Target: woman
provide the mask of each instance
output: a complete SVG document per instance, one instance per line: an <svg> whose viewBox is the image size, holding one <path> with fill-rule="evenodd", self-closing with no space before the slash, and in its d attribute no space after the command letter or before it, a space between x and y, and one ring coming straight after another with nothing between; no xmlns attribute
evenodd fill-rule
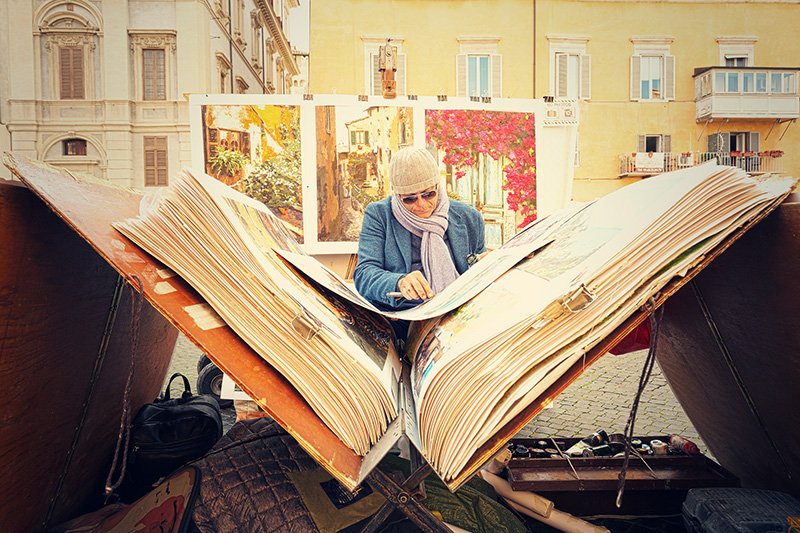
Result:
<svg viewBox="0 0 800 533"><path fill-rule="evenodd" d="M484 225L481 215L472 206L447 198L436 161L426 148L406 147L394 154L389 164L389 178L393 194L386 199L369 204L366 209L359 241L358 260L354 275L356 290L382 310L400 310L413 307L441 291L467 269L477 256L485 251L484 236Z"/></svg>

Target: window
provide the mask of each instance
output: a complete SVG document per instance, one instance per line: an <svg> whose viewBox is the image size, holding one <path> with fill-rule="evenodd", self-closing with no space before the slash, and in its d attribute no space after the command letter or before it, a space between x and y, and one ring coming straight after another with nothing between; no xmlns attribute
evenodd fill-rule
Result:
<svg viewBox="0 0 800 533"><path fill-rule="evenodd" d="M759 93L767 93L767 73L763 72L755 73L755 91Z"/></svg>
<svg viewBox="0 0 800 533"><path fill-rule="evenodd" d="M661 134L645 134L638 136L637 151L642 153L647 152L671 152L671 135Z"/></svg>
<svg viewBox="0 0 800 533"><path fill-rule="evenodd" d="M719 65L731 67L746 67L754 64L754 48L758 38L754 36L720 36L716 38L719 47Z"/></svg>
<svg viewBox="0 0 800 533"><path fill-rule="evenodd" d="M737 56L725 55L725 66L732 67L744 67L748 66L748 60L747 56Z"/></svg>
<svg viewBox="0 0 800 533"><path fill-rule="evenodd" d="M585 36L575 35L550 34L546 36L550 43L550 74L549 94L559 97L578 99L591 99L591 58L586 52L587 45L589 38Z"/></svg>
<svg viewBox="0 0 800 533"><path fill-rule="evenodd" d="M675 57L670 54L670 46L672 39L668 37L641 37L631 39L634 45L634 53L631 57L630 64L630 79L631 99L638 101L659 101L675 99Z"/></svg>
<svg viewBox="0 0 800 533"><path fill-rule="evenodd" d="M166 100L166 89L165 52L163 49L142 49L143 65L143 100Z"/></svg>
<svg viewBox="0 0 800 533"><path fill-rule="evenodd" d="M759 132L746 132L724 132L708 135L708 151L718 153L741 152L759 152L760 138Z"/></svg>
<svg viewBox="0 0 800 533"><path fill-rule="evenodd" d="M781 93L794 94L796 91L795 74L790 72L771 72L771 93Z"/></svg>
<svg viewBox="0 0 800 533"><path fill-rule="evenodd" d="M561 97L572 98L576 99L581 98L589 98L590 76L590 67L591 69L590 57L586 55L562 53L557 53L555 64L555 95Z"/></svg>
<svg viewBox="0 0 800 533"><path fill-rule="evenodd" d="M64 156L87 156L87 141L83 139L67 139L62 142Z"/></svg>
<svg viewBox="0 0 800 533"><path fill-rule="evenodd" d="M663 99L663 92L664 58L659 56L645 56L641 58L641 78L640 76L641 89L640 98L645 99Z"/></svg>
<svg viewBox="0 0 800 533"><path fill-rule="evenodd" d="M175 71L175 60L177 37L176 32L168 30L150 30L132 29L128 31L131 58L131 74L135 82L135 99L146 101L162 101L173 99L177 92L177 83Z"/></svg>
<svg viewBox="0 0 800 533"><path fill-rule="evenodd" d="M490 59L488 55L467 55L467 96L491 96L490 88L489 67Z"/></svg>
<svg viewBox="0 0 800 533"><path fill-rule="evenodd" d="M351 140L351 145L359 145L357 144L365 145L369 145L369 132L364 130L356 130L350 132Z"/></svg>
<svg viewBox="0 0 800 533"><path fill-rule="evenodd" d="M456 96L485 97L502 97L502 56L497 53L498 49L499 39L495 37L459 37L460 52L456 57Z"/></svg>
<svg viewBox="0 0 800 533"><path fill-rule="evenodd" d="M144 164L145 186L166 186L168 182L167 137L144 136Z"/></svg>
<svg viewBox="0 0 800 533"><path fill-rule="evenodd" d="M62 46L59 50L60 99L85 99L84 84L83 46Z"/></svg>
<svg viewBox="0 0 800 533"><path fill-rule="evenodd" d="M230 81L231 64L227 57L223 54L218 52L216 55L219 80L219 89L220 93L228 93L232 92L231 79Z"/></svg>

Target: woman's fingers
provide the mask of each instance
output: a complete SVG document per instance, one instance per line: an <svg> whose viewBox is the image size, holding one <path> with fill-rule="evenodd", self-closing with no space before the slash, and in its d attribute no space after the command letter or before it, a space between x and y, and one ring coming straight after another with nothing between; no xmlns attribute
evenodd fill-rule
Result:
<svg viewBox="0 0 800 533"><path fill-rule="evenodd" d="M399 280L398 284L398 288L405 298L410 300L419 299L428 299L433 296L433 292L424 276L418 271L413 271Z"/></svg>

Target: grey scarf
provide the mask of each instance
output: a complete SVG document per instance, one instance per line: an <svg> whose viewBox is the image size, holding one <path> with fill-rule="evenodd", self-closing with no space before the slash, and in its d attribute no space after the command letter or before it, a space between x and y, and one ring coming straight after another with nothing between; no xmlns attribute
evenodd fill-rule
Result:
<svg viewBox="0 0 800 533"><path fill-rule="evenodd" d="M423 268L423 273L435 294L440 292L456 279L459 275L453 262L449 248L444 240L444 235L448 227L449 198L442 192L444 188L439 186L436 207L429 218L422 218L415 215L403 206L400 196L394 195L391 199L392 212L396 220L407 230L421 239L421 260Z"/></svg>

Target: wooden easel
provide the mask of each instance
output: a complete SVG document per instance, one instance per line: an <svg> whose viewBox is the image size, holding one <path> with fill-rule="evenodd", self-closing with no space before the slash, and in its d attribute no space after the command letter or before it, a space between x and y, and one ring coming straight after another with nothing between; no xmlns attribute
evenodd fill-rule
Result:
<svg viewBox="0 0 800 533"><path fill-rule="evenodd" d="M421 502L425 498L424 479L433 471L431 467L421 456L417 450L412 447L411 452L411 474L399 485L394 479L379 468L375 468L370 474L366 480L375 490L383 495L387 500L364 527L361 533L373 533L379 529L395 509L400 511L422 530L443 533L452 531L442 521L431 513Z"/></svg>

